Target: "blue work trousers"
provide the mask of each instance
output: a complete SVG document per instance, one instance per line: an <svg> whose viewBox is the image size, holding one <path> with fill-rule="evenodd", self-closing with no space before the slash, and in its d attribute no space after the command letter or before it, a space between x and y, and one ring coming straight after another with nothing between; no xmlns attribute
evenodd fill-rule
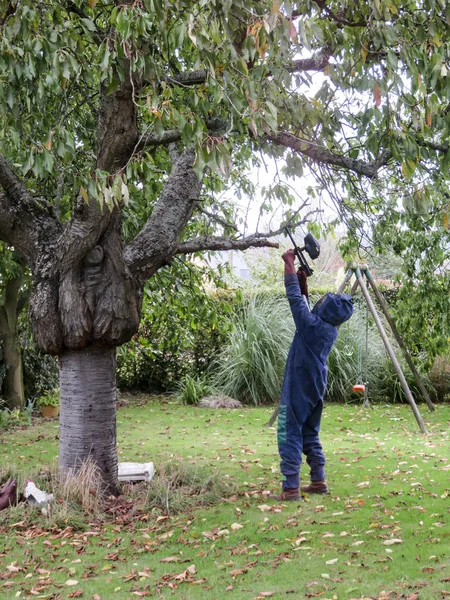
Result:
<svg viewBox="0 0 450 600"><path fill-rule="evenodd" d="M312 481L320 481L325 479L324 467L325 459L319 437L320 425L323 408L323 402L321 399L314 407L308 403L306 407L302 401L298 407L293 403L281 405L278 420L278 448L281 459L280 468L283 478L282 489L294 489L300 486L300 467L302 460L302 453L306 455L306 460L311 470L310 477Z"/></svg>

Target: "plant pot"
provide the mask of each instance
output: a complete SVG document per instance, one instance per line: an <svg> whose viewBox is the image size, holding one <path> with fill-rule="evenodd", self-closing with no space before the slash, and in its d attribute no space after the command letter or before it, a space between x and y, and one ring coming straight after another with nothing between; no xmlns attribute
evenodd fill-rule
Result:
<svg viewBox="0 0 450 600"><path fill-rule="evenodd" d="M43 417L50 418L55 418L59 416L59 412L60 408L59 405L55 406L51 405L41 405L40 407Z"/></svg>

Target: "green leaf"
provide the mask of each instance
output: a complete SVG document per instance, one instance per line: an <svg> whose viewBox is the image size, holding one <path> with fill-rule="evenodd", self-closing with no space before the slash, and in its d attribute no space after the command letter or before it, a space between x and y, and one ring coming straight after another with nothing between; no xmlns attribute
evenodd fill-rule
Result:
<svg viewBox="0 0 450 600"><path fill-rule="evenodd" d="M80 19L88 31L93 32L97 31L97 29L94 23L91 19L84 17L83 17Z"/></svg>

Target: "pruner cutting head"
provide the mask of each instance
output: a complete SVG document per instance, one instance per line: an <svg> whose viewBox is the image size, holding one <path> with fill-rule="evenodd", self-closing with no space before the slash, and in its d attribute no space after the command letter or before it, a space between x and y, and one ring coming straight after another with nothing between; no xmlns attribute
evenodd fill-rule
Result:
<svg viewBox="0 0 450 600"><path fill-rule="evenodd" d="M285 230L292 242L294 246L294 250L297 257L300 263L300 269L304 271L309 276L313 275L313 270L309 266L302 252L306 252L312 260L316 259L320 254L320 244L314 237L311 233L307 234L304 239L304 245L301 249L296 245L295 241L291 233L286 226Z"/></svg>
<svg viewBox="0 0 450 600"><path fill-rule="evenodd" d="M306 251L312 260L316 259L320 254L320 245L318 241L314 237L310 232L304 237L304 247L300 251Z"/></svg>

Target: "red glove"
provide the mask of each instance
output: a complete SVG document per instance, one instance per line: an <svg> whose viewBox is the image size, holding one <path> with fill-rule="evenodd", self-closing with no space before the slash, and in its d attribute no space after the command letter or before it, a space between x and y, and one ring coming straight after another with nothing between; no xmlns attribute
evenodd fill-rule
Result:
<svg viewBox="0 0 450 600"><path fill-rule="evenodd" d="M285 275L288 274L295 274L295 268L294 264L295 258L295 253L293 249L290 249L282 255L282 258L285 264L285 268L284 271Z"/></svg>
<svg viewBox="0 0 450 600"><path fill-rule="evenodd" d="M309 298L308 293L308 288L307 277L306 273L302 269L298 269L297 274L297 275L299 282L301 292L307 299Z"/></svg>

